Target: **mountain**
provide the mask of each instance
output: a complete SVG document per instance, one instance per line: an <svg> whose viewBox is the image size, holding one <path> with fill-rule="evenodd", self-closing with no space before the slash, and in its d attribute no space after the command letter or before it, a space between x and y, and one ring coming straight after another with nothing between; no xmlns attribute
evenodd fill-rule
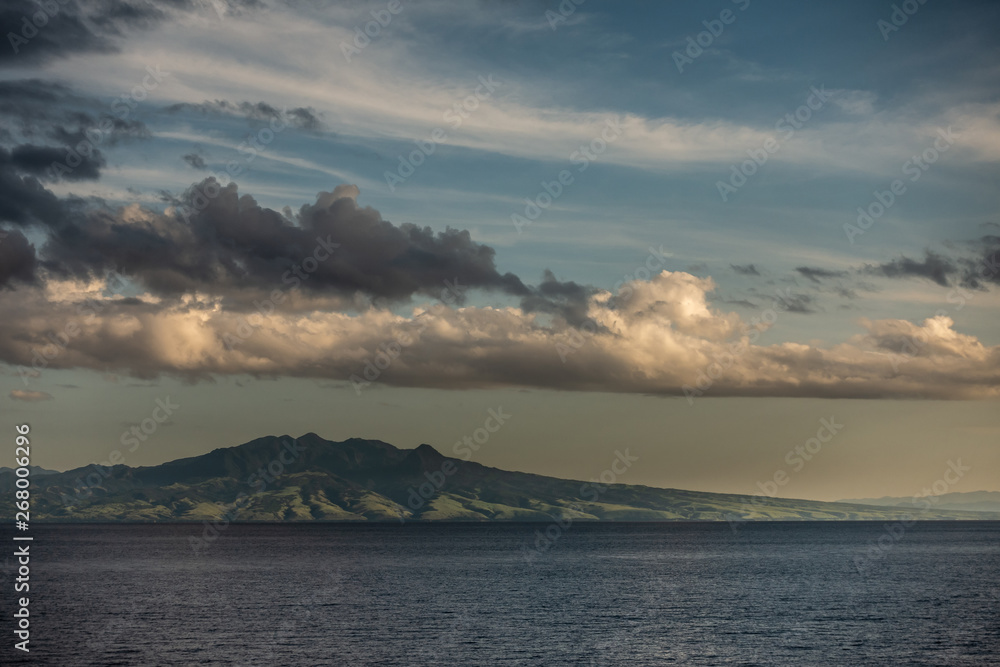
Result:
<svg viewBox="0 0 1000 667"><path fill-rule="evenodd" d="M267 436L236 447L216 449L206 454L149 467L93 465L64 472L31 476L31 520L70 521L198 521L223 517L231 521L352 521L443 520L476 521L502 520L549 521L558 516L579 520L897 520L911 514L922 519L999 519L1000 514L884 507L699 492L619 484L604 485L501 470L443 455L427 444L407 451L377 440L352 439L333 443L311 432L299 438ZM0 471L0 515L13 518L14 473ZM613 467L623 472L632 464L626 448Z"/></svg>
<svg viewBox="0 0 1000 667"><path fill-rule="evenodd" d="M949 510L991 512L1000 512L1000 492L994 491L977 491L975 492L956 492L946 493L936 496L929 496L928 500L933 502L934 509ZM854 499L842 500L837 502L874 506L914 508L914 498L894 497L887 496L882 498L868 499Z"/></svg>
<svg viewBox="0 0 1000 667"><path fill-rule="evenodd" d="M31 476L38 476L43 475L58 474L60 471L49 470L39 466L29 465L28 467ZM0 475L3 475L4 473L13 474L16 469L4 466L0 466Z"/></svg>

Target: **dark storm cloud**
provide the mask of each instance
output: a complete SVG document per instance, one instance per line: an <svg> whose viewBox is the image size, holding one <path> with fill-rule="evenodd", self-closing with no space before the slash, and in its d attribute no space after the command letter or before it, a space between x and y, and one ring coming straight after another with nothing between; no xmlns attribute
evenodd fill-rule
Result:
<svg viewBox="0 0 1000 667"><path fill-rule="evenodd" d="M493 248L472 241L468 231L449 228L442 232L406 223L397 226L385 220L373 208L357 206L355 186L341 186L332 193L320 193L315 204L303 205L292 221L277 211L259 206L249 194L240 196L234 183L220 189L211 177L191 189L181 199L190 208L173 216L147 212L147 220L123 222L120 211L107 208L65 210L62 224L50 224L51 235L42 250L44 266L55 274L80 278L97 276L124 266L130 277L158 295L175 296L196 291L239 298L243 294L294 286L316 293L350 297L360 293L382 299L403 301L417 294L438 297L449 286L496 290L520 297L532 294L515 274L500 274L495 267ZM310 257L322 259L313 266L302 261ZM216 197L199 199L206 192L218 192ZM208 201L197 212L196 203Z"/></svg>
<svg viewBox="0 0 1000 667"><path fill-rule="evenodd" d="M930 280L941 286L950 286L949 275L955 273L958 269L955 263L949 259L928 250L923 261L916 260L903 256L889 262L875 265L867 264L861 272L871 275L879 275L891 278L901 278L918 277Z"/></svg>
<svg viewBox="0 0 1000 667"><path fill-rule="evenodd" d="M0 287L6 287L11 282L15 280L25 283L35 282L36 256L35 249L21 232L16 230L8 231L0 231Z"/></svg>
<svg viewBox="0 0 1000 667"><path fill-rule="evenodd" d="M82 204L82 200L65 199L61 200L43 186L35 176L18 174L12 167L0 167L0 222L7 222L22 226L40 225L46 227L56 227L65 222L69 222L71 218L67 214Z"/></svg>
<svg viewBox="0 0 1000 667"><path fill-rule="evenodd" d="M754 264L740 265L735 265L731 264L730 266L732 270L739 274L744 275L760 276L761 275L758 270Z"/></svg>
<svg viewBox="0 0 1000 667"><path fill-rule="evenodd" d="M849 275L847 271L828 270L820 268L802 266L795 269L797 272L815 283L819 283L824 279L842 277Z"/></svg>
<svg viewBox="0 0 1000 667"><path fill-rule="evenodd" d="M50 178L50 174L67 180L95 180L99 178L101 168L107 164L102 153L96 149L86 155L80 154L80 163L71 169L67 168L64 172L51 169L53 164L64 163L67 159L67 147L59 148L48 146L38 146L30 144L21 144L9 152L0 146L0 169L8 167L32 176Z"/></svg>
<svg viewBox="0 0 1000 667"><path fill-rule="evenodd" d="M76 12L77 6L67 3L57 5L58 9L52 16L47 15L38 4L24 0L12 0L0 6L0 30L6 42L0 50L0 66L18 64L31 60L38 61L67 56L80 52L110 52L115 50L112 42L99 31L92 30ZM40 28L32 21L32 17L40 12L45 18L45 22Z"/></svg>
<svg viewBox="0 0 1000 667"><path fill-rule="evenodd" d="M0 50L0 67L20 65L27 62L38 62L71 56L76 53L117 51L120 38L130 31L151 29L167 16L162 8L187 6L187 1L164 2L113 0L92 0L37 2L26 0L6 0L0 7L0 31L6 43Z"/></svg>
<svg viewBox="0 0 1000 667"><path fill-rule="evenodd" d="M142 210L126 220L123 211L94 200L55 196L43 183L58 179L98 179L106 158L94 145L72 169L53 175L52 163L66 163L67 153L87 140L89 128L97 125L98 117L77 109L96 105L65 87L32 80L0 84L0 111L25 124L19 135L30 134L59 145L23 142L0 148L0 222L42 231L46 237L35 261L51 275L66 278L97 278L124 267L134 281L158 295L172 297L195 292L224 296L231 307L241 308L272 290L300 284L307 294L353 298L361 294L373 300L404 301L418 294L437 298L448 288L462 301L465 287L492 290L523 298L535 296L534 305L542 311L563 313L569 320L579 320L587 290L549 278L537 289L527 287L516 275L497 272L494 248L473 242L468 231L451 229L440 232L410 224L393 225L372 208L357 206L358 189L345 185L330 193L321 193L315 202L284 214L258 205L250 195L240 195L234 182L222 189L214 179L206 179L178 198L165 193L164 200L178 211L174 214ZM243 105L238 109L252 119L271 117L281 112L267 104ZM318 127L315 115L305 108L286 112L288 120L307 128ZM131 137L148 134L143 124L115 119L109 127ZM26 277L24 262L13 264L5 283L15 276ZM193 167L205 166L202 157L193 153L184 157ZM314 267L298 264L325 257ZM26 93L18 104L13 101L22 90ZM112 131L107 146L116 141Z"/></svg>

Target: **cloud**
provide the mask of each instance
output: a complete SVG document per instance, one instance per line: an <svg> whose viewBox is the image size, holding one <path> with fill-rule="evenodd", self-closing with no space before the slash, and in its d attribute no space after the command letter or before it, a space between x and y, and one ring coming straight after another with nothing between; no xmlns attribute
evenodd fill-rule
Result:
<svg viewBox="0 0 1000 667"><path fill-rule="evenodd" d="M820 283L822 279L840 277L848 276L848 271L825 270L826 269L801 266L794 269L799 273L815 283Z"/></svg>
<svg viewBox="0 0 1000 667"><path fill-rule="evenodd" d="M34 281L37 262L35 249L21 232L16 230L8 231L0 231L0 288L16 280L23 283L30 283Z"/></svg>
<svg viewBox="0 0 1000 667"><path fill-rule="evenodd" d="M877 95L869 91L857 90L837 90L831 101L844 112L851 115L871 115L874 111L874 104L877 99Z"/></svg>
<svg viewBox="0 0 1000 667"><path fill-rule="evenodd" d="M971 244L974 249L972 258L967 258L963 261L962 282L963 286L976 289L984 289L986 283L1000 284L1000 237L992 235L986 235Z"/></svg>
<svg viewBox="0 0 1000 667"><path fill-rule="evenodd" d="M693 388L713 396L903 397L968 399L1000 396L1000 348L983 346L976 338L956 332L948 317L933 318L919 325L902 320L860 321L866 332L828 349L797 343L755 345L759 327L744 322L737 314L715 311L706 300L714 282L684 273L664 271L647 282L633 281L616 296L600 290L587 299L587 316L595 325L583 331L558 322L543 326L534 315L513 307L417 308L408 316L371 308L355 315L318 309L307 312L272 312L268 317L250 316L226 309L223 298L190 298L166 305L135 299L102 299L100 312L81 315L80 306L101 293L99 284L64 283L0 293L0 308L11 315L0 323L0 360L30 368L35 354L53 345L47 335L77 323L71 342L48 362L48 368L81 368L126 373L147 379L166 373L197 380L219 375L294 376L363 384L367 366L388 349L393 357L376 379L395 386L459 389L509 387L681 395Z"/></svg>
<svg viewBox="0 0 1000 667"><path fill-rule="evenodd" d="M526 312L540 312L559 315L571 326L580 326L587 320L587 305L590 297L597 291L595 287L580 285L572 281L564 282L557 280L551 271L545 270L542 281L537 288L531 288L531 294L522 298L520 307Z"/></svg>
<svg viewBox="0 0 1000 667"><path fill-rule="evenodd" d="M755 309L759 308L759 306L747 300L739 299L728 299L721 302L731 305L738 306L750 309Z"/></svg>
<svg viewBox="0 0 1000 667"><path fill-rule="evenodd" d="M32 177L0 172L0 183L7 178L7 196L0 196L0 219L24 226L40 225L48 235L39 252L42 266L55 277L86 280L124 269L137 285L158 296L171 297L201 293L227 296L248 307L275 289L301 285L306 293L352 299L360 296L374 300L404 301L417 294L436 297L449 290L461 303L465 289L486 289L525 298L533 293L515 274L497 272L494 248L473 241L468 231L449 228L442 232L406 223L397 226L381 218L377 210L357 205L358 189L354 186L339 186L332 192L320 192L315 203L302 206L290 219L273 210L259 206L250 195L240 195L235 182L221 188L212 177L190 188L166 214L152 211L136 204L114 208L73 198L59 199ZM556 282L544 284L535 295L572 308L567 287Z"/></svg>
<svg viewBox="0 0 1000 667"><path fill-rule="evenodd" d="M76 6L68 3L58 4L59 10L49 17L40 30L32 24L31 17L41 10L41 6L25 0L11 0L0 7L0 31L5 37L5 42L9 42L0 52L0 63L9 65L17 59L41 61L87 51L109 52L114 50L113 43L100 31L88 26L83 17L75 13ZM25 29L25 18L33 30ZM17 37L11 42L9 34L13 34ZM21 41L26 33L31 39Z"/></svg>
<svg viewBox="0 0 1000 667"><path fill-rule="evenodd" d="M326 128L321 121L317 110L307 107L298 107L290 109L280 109L264 102L251 103L246 101L235 103L224 100L214 100L198 104L186 103L176 103L166 108L168 113L177 113L183 111L193 111L205 114L215 114L238 115L254 121L270 121L276 118L284 117L290 125L298 129L315 132Z"/></svg>
<svg viewBox="0 0 1000 667"><path fill-rule="evenodd" d="M710 306L713 280L666 270L646 281L628 281L614 294L545 273L537 287L496 269L494 248L473 241L468 231L451 229L435 233L430 228L386 222L376 210L359 205L357 186L340 186L293 211L278 212L261 206L231 183L223 188L210 178L198 183L161 213L136 204L115 208L54 196L26 175L19 186L35 199L23 202L48 236L31 265L34 250L18 230L8 231L9 253L23 263L0 294L0 361L23 368L82 368L149 379L166 374L196 380L221 375L288 376L363 383L365 368L396 340L398 353L377 380L399 386L449 388L519 387L680 395L702 385L711 364L724 370L709 382L712 395L770 396L975 398L999 395L1000 352L954 330L950 320L937 318L918 326L902 320L861 321L868 333L828 349L795 343L755 345L761 327ZM448 282L456 283L451 307L420 305L407 315L372 305L383 301L444 298ZM519 307L466 306L466 290L489 290L519 299ZM781 312L812 313L813 297L786 291L772 305ZM125 269L133 296L114 294L104 277L107 271ZM330 255L309 265L305 260L326 244ZM813 278L836 272L798 267ZM887 356L886 364L872 364L872 353ZM69 341L57 350L52 341L63 336ZM905 355L910 340L924 341ZM760 275L754 264L737 268Z"/></svg>
<svg viewBox="0 0 1000 667"><path fill-rule="evenodd" d="M77 215L83 200L71 197L59 200L42 182L98 180L106 161L101 148L115 146L118 142L148 137L150 133L142 122L111 117L107 108L96 100L77 96L66 86L30 79L0 81L0 116L6 128L0 134L0 222L10 222L22 227L39 226L64 229ZM10 276L12 268L0 271Z"/></svg>
<svg viewBox="0 0 1000 667"><path fill-rule="evenodd" d="M183 155L184 161L192 167L196 169L203 170L207 167L203 157L195 153L191 153Z"/></svg>
<svg viewBox="0 0 1000 667"><path fill-rule="evenodd" d="M78 163L64 171L55 172L51 168L53 164L66 163L69 146L60 147L38 146L22 143L9 152L0 146L0 169L8 168L37 177L43 178L52 173L55 177L49 180L95 180L99 178L101 169L106 163L103 155L98 148L85 155L81 155Z"/></svg>
<svg viewBox="0 0 1000 667"><path fill-rule="evenodd" d="M148 138L151 134L141 121L119 117L108 102L78 94L64 84L36 79L12 79L0 81L0 114L8 128L5 134L0 134L0 139L9 145L46 141L53 142L66 153L83 141L103 147L113 146L123 141Z"/></svg>
<svg viewBox="0 0 1000 667"><path fill-rule="evenodd" d="M901 278L918 277L930 280L939 285L946 287L950 286L949 275L954 273L959 269L951 260L928 250L923 261L916 260L903 256L889 262L875 265L869 264L865 265L862 272L871 275L879 275L891 278Z"/></svg>
<svg viewBox="0 0 1000 667"><path fill-rule="evenodd" d="M814 303L814 298L809 295L787 292L784 294L780 295L776 302L779 307L788 312L807 314L816 312L810 305Z"/></svg>
<svg viewBox="0 0 1000 667"><path fill-rule="evenodd" d="M754 264L741 265L737 265L731 264L730 267L737 273L742 275L759 276L761 275L758 270Z"/></svg>
<svg viewBox="0 0 1000 667"><path fill-rule="evenodd" d="M28 402L37 402L49 400L53 400L53 396L45 392L39 391L17 390L12 390L9 394L9 398L12 400Z"/></svg>
<svg viewBox="0 0 1000 667"><path fill-rule="evenodd" d="M42 62L88 52L101 53L117 52L122 37L131 31L151 29L167 16L166 12L151 2L120 0L80 0L76 2L58 1L53 11L48 4L39 4L25 0L6 0L0 8L0 32L8 43L0 52L0 66L24 62ZM41 11L47 19L39 28L33 18ZM182 1L162 4L180 7L188 3ZM25 20L35 31L25 27Z"/></svg>

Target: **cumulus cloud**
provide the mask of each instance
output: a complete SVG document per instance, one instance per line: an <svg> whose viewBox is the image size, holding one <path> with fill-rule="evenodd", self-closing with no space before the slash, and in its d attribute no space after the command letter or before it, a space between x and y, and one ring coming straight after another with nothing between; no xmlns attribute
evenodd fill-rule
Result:
<svg viewBox="0 0 1000 667"><path fill-rule="evenodd" d="M6 211L0 197L0 218L26 225L34 223L47 227L48 239L40 251L45 268L57 277L85 280L124 268L141 287L159 296L174 297L199 292L226 296L247 304L278 288L300 286L307 292L351 298L359 296L402 302L417 294L438 297L446 288L458 292L460 301L464 289L488 289L524 298L532 293L515 274L497 272L494 248L473 241L468 231L449 228L441 232L406 223L397 226L383 219L375 209L357 205L358 188L341 185L332 192L321 192L314 203L302 206L291 220L279 212L258 205L250 195L240 195L235 182L221 188L211 177L191 188L168 213L160 213L135 205L112 208L72 199L58 199L31 177L14 177L15 190ZM542 295L554 286L545 283Z"/></svg>
<svg viewBox="0 0 1000 667"><path fill-rule="evenodd" d="M362 382L377 355L395 342L396 358L376 379L397 386L461 388L510 386L677 395L694 390L720 395L974 398L998 394L998 351L954 331L950 320L939 318L917 325L901 320L861 321L867 333L829 349L794 343L757 346L759 327L709 305L714 281L687 273L664 271L647 281L628 281L616 294L545 274L537 287L496 269L494 248L473 241L468 231L392 224L372 208L359 205L357 186L340 186L294 211L279 212L263 207L231 183L224 187L209 178L194 186L162 213L135 204L112 208L73 198L58 198L29 176L19 176L19 207L0 204L0 217L45 232L48 238L37 252L18 229L6 231L3 281L11 288L0 292L0 359L28 375L49 368L83 368L147 378L170 374L192 379L247 374ZM515 299L516 307L471 307L463 300L468 289L490 290ZM785 290L773 304L775 311L813 313L813 297ZM452 308L421 305L407 316L372 304L441 298L450 291ZM817 281L841 273L800 266L799 273ZM106 274L123 269L129 289L108 285ZM760 274L753 264L735 269ZM707 378L714 363L724 372ZM873 354L886 356L886 363L873 363Z"/></svg>
<svg viewBox="0 0 1000 667"><path fill-rule="evenodd" d="M84 368L119 371L146 378L166 373L192 378L221 374L310 377L364 383L366 369L388 345L394 358L376 379L395 386L452 388L525 387L680 395L693 389L716 396L763 396L981 398L1000 395L1000 350L955 331L948 317L933 318L919 325L900 320L861 321L864 333L829 349L796 343L756 345L756 328L735 314L716 311L707 300L713 281L666 270L648 281L628 283L618 295L598 290L586 300L586 315L595 325L582 332L561 322L541 324L535 315L517 307L417 308L409 317L373 308L355 315L319 310L247 316L225 309L221 299L199 294L167 305L126 298L103 299L100 311L82 306L101 292L98 284L65 283L0 293L0 307L12 315L0 324L0 360L27 368ZM57 350L50 337L74 331L66 348Z"/></svg>

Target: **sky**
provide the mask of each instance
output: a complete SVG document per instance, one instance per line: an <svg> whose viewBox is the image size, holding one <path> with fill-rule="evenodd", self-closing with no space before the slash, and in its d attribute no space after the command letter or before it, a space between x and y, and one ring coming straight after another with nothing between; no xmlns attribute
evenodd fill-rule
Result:
<svg viewBox="0 0 1000 667"><path fill-rule="evenodd" d="M127 465L151 465L272 434L375 438L406 448L427 442L448 455L467 437L478 443L472 459L485 465L577 479L597 478L625 448L642 461L621 482L731 493L765 492L777 472L786 473L775 495L822 500L920 494L957 462L969 469L949 491L1000 490L1000 264L1000 6L990 2L703 3L306 1L127 0L14 2L0 11L0 430L28 421L35 435L34 464L61 470L107 460L118 450Z"/></svg>

